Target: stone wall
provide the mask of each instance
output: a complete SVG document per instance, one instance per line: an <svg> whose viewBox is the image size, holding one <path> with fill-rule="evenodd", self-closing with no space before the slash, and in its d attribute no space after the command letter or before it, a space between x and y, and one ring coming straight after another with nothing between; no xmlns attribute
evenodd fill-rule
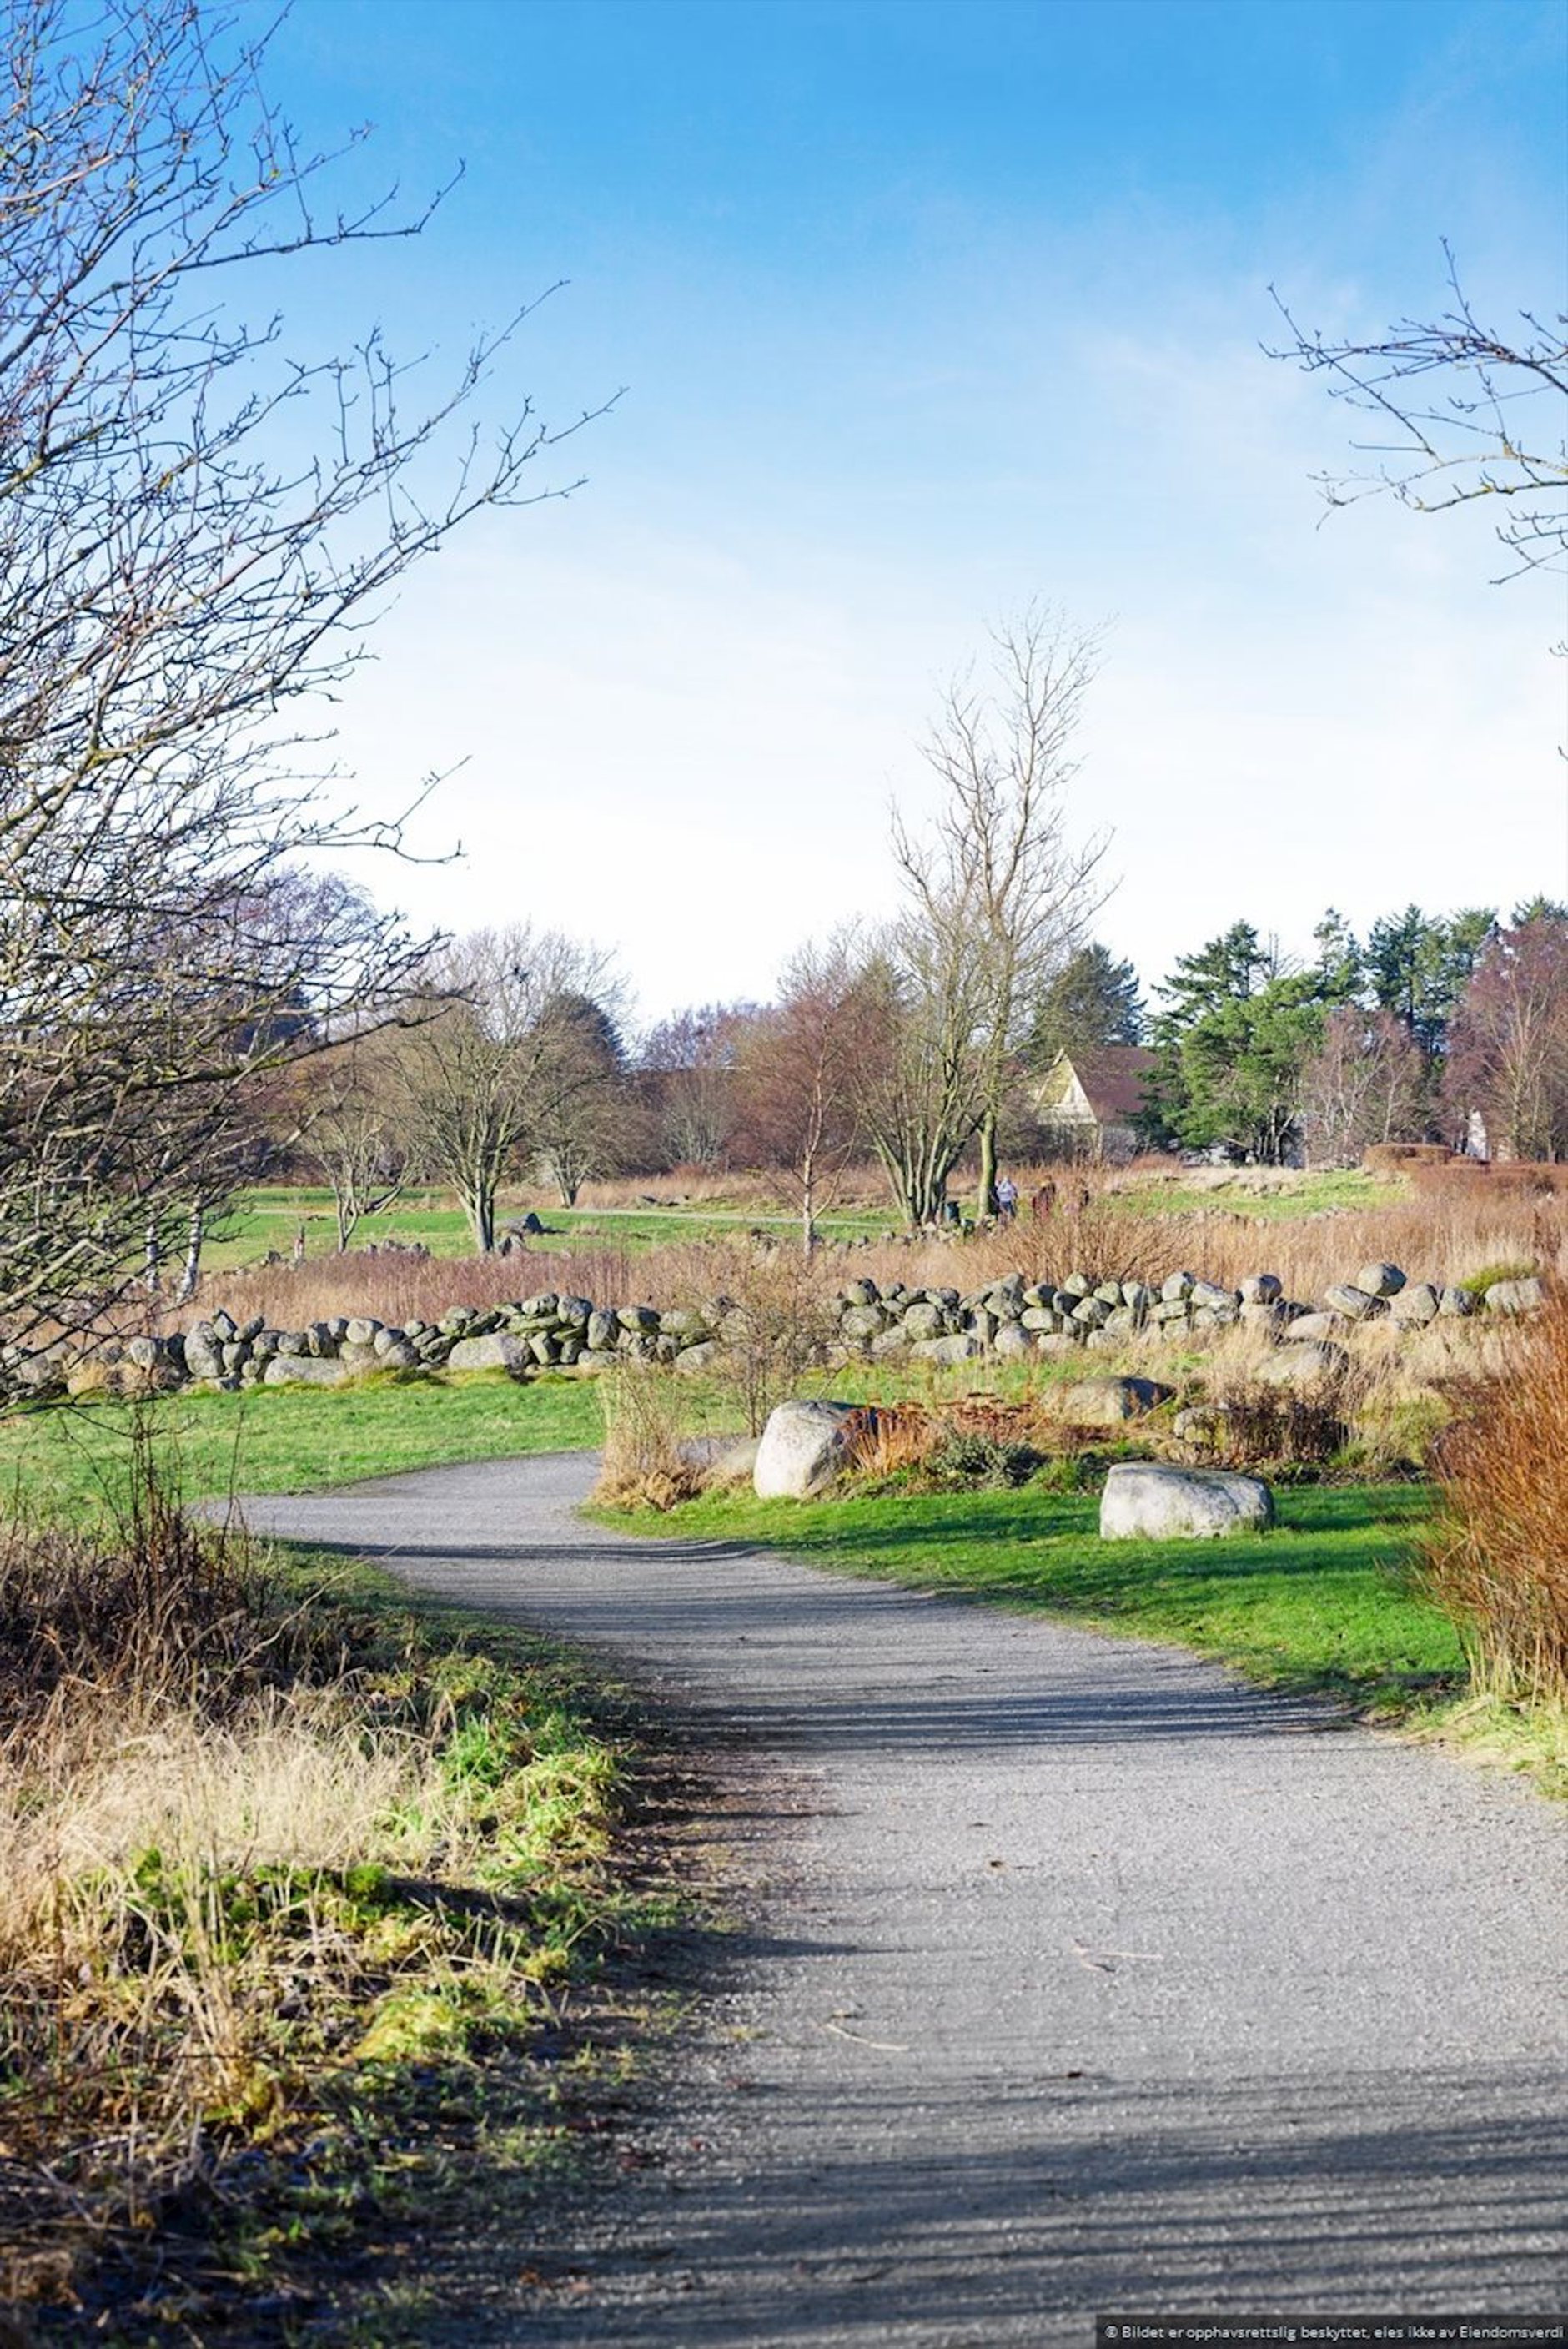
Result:
<svg viewBox="0 0 1568 2349"><path fill-rule="evenodd" d="M1383 1319L1408 1331L1437 1320L1532 1311L1543 1301L1542 1282L1533 1278L1494 1282L1483 1292L1408 1279L1397 1266L1366 1265L1315 1301L1287 1300L1276 1278L1261 1272L1233 1289L1180 1269L1156 1286L1074 1275L1058 1286L1029 1284L1017 1273L975 1290L851 1280L831 1305L825 1354L830 1362L909 1359L944 1364L979 1358L1113 1349L1134 1338L1193 1343L1238 1323L1255 1325L1280 1346L1282 1373L1327 1368L1355 1329ZM390 1328L371 1318L320 1319L303 1329L279 1330L218 1311L180 1333L105 1345L87 1356L62 1349L11 1364L12 1376L38 1392L81 1392L108 1385L199 1386L234 1391L263 1385L337 1386L370 1373L451 1373L500 1369L520 1379L554 1371L589 1374L638 1360L696 1373L710 1368L727 1344L753 1339L745 1309L723 1296L695 1308L598 1307L586 1298L548 1293L490 1309L457 1308L437 1322Z"/></svg>

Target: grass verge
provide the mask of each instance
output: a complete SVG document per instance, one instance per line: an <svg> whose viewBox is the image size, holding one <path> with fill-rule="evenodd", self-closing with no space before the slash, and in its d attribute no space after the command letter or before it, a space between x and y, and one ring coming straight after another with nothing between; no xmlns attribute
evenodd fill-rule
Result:
<svg viewBox="0 0 1568 2349"><path fill-rule="evenodd" d="M536 1638L411 1603L372 1572L333 1565L329 1597L308 1553L258 1562L166 1512L129 1548L59 1533L12 1543L0 1560L0 2331L20 2341L329 2340L389 2282L377 2342L424 2337L405 2286L421 2233L502 2190L526 2252L530 2190L558 2180L614 2130L606 2107L661 2002L639 1985L649 1953L696 1914L669 1843L638 1826L654 1764L628 1704Z"/></svg>

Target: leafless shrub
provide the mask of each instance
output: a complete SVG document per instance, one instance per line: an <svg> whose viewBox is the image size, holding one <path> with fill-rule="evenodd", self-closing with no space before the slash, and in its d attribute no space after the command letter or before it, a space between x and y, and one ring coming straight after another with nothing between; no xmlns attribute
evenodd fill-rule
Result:
<svg viewBox="0 0 1568 2349"><path fill-rule="evenodd" d="M618 1511L646 1507L665 1511L693 1497L703 1488L699 1469L682 1453L681 1441L685 1429L683 1401L674 1374L665 1366L649 1363L630 1363L599 1380L597 1393L605 1426L601 1472L592 1497L602 1506Z"/></svg>
<svg viewBox="0 0 1568 2349"><path fill-rule="evenodd" d="M835 1276L821 1259L805 1257L797 1247L738 1243L711 1244L700 1257L705 1279L717 1286L704 1292L688 1292L687 1300L717 1313L720 1348L713 1370L719 1390L732 1401L750 1434L759 1434L772 1408L793 1394L804 1374L824 1361L838 1333L833 1298Z"/></svg>
<svg viewBox="0 0 1568 2349"><path fill-rule="evenodd" d="M1541 1315L1508 1332L1502 1372L1456 1390L1457 1417L1438 1449L1442 1516L1423 1549L1423 1577L1431 1594L1458 1621L1470 1647L1475 1682L1484 1693L1562 1707L1568 1700L1568 1453L1560 1433L1568 1421L1568 1301L1559 1290Z"/></svg>

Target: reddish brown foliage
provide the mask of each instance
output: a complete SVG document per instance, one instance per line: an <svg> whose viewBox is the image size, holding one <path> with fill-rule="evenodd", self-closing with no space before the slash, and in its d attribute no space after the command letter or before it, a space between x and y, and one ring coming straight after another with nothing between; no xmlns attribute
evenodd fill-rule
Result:
<svg viewBox="0 0 1568 2349"><path fill-rule="evenodd" d="M1424 1553L1425 1577L1433 1597L1460 1622L1471 1647L1477 1680L1497 1693L1559 1703L1568 1702L1568 1449L1561 1433L1568 1423L1568 1297L1559 1291L1541 1316L1519 1327L1502 1375L1460 1391L1460 1413L1440 1445L1439 1470L1444 1514Z"/></svg>

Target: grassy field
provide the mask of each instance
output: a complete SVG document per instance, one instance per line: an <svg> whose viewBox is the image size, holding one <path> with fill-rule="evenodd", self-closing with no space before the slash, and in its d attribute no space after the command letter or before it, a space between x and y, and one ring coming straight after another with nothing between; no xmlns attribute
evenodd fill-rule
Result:
<svg viewBox="0 0 1568 2349"><path fill-rule="evenodd" d="M596 1445L603 1431L599 1405L587 1382L540 1381L522 1386L500 1373L477 1373L448 1382L370 1382L326 1393L285 1388L167 1398L147 1407L98 1400L15 1413L0 1421L0 1506L24 1522L59 1520L80 1523L112 1511L126 1491L137 1427L150 1425L159 1458L186 1499L208 1499L233 1493L302 1491L423 1466Z"/></svg>
<svg viewBox="0 0 1568 2349"><path fill-rule="evenodd" d="M1374 1210L1403 1205L1410 1196L1409 1184L1398 1176L1380 1176L1359 1169L1329 1169L1297 1172L1267 1169L1203 1170L1190 1180L1162 1176L1118 1184L1108 1192L1108 1202L1122 1212L1139 1215L1190 1215L1220 1208L1266 1226L1329 1212Z"/></svg>
<svg viewBox="0 0 1568 2349"><path fill-rule="evenodd" d="M762 1206L703 1201L686 1207L619 1204L563 1208L530 1192L504 1195L498 1216L501 1226L532 1209L547 1230L531 1244L539 1253L586 1246L601 1241L634 1252L681 1241L719 1237L753 1227L789 1231L797 1220L776 1200ZM336 1252L336 1227L330 1191L301 1185L260 1187L246 1193L205 1246L202 1262L211 1272L253 1265L270 1251L292 1257L303 1226L305 1256L315 1259ZM356 1250L389 1240L425 1246L434 1255L451 1258L473 1254L468 1220L449 1193L428 1188L410 1192L386 1214L363 1218L352 1237ZM876 1237L896 1219L884 1206L822 1217L820 1229L829 1237Z"/></svg>
<svg viewBox="0 0 1568 2349"><path fill-rule="evenodd" d="M636 1252L685 1241L720 1237L755 1226L787 1233L797 1222L779 1195L768 1195L752 1177L737 1184L733 1194L707 1185L712 1195L676 1204L665 1178L650 1178L645 1198L625 1185L602 1186L615 1195L567 1209L531 1187L502 1195L501 1225L532 1210L547 1228L531 1245L541 1253L605 1243ZM1202 1170L1188 1181L1167 1174L1112 1179L1104 1195L1111 1210L1135 1216L1187 1215L1222 1208L1265 1225L1336 1210L1379 1209L1404 1200L1409 1187L1399 1180L1347 1169L1282 1175L1275 1170ZM336 1236L331 1193L322 1187L273 1185L249 1190L206 1246L204 1262L215 1272L252 1264L270 1251L292 1257L302 1227L308 1258L335 1252ZM421 1244L439 1257L461 1257L473 1252L468 1222L450 1194L430 1187L410 1191L386 1214L363 1219L353 1237L356 1249L388 1240ZM876 1239L899 1220L870 1169L851 1204L819 1219L824 1237Z"/></svg>

